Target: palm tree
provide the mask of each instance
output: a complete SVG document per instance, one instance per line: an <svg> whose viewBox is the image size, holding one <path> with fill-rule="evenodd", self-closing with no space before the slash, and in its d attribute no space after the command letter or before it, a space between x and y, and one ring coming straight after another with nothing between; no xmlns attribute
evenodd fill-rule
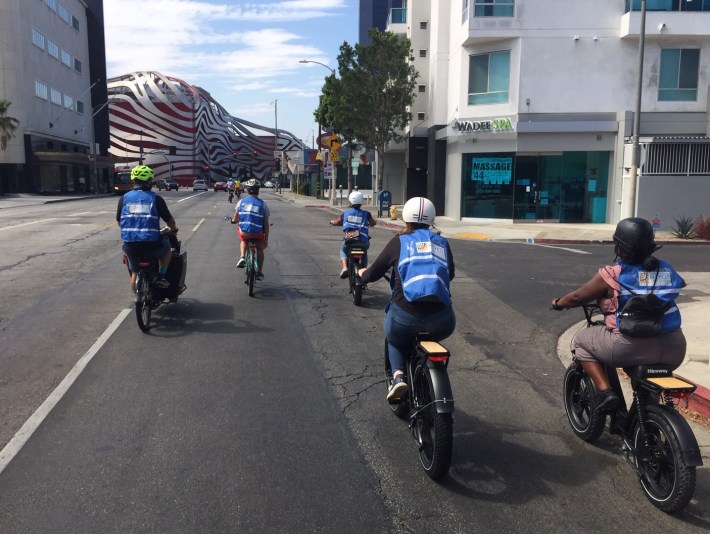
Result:
<svg viewBox="0 0 710 534"><path fill-rule="evenodd" d="M12 102L5 100L0 100L0 150L5 151L9 140L16 136L14 132L19 124L18 120L12 117L7 116L6 114Z"/></svg>

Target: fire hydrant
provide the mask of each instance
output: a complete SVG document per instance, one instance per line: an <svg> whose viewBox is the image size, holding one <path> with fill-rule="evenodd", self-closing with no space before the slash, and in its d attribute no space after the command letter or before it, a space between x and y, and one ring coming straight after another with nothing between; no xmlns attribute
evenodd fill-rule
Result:
<svg viewBox="0 0 710 534"><path fill-rule="evenodd" d="M391 221L392 220L397 220L397 206L393 204L392 206L391 204L389 211Z"/></svg>

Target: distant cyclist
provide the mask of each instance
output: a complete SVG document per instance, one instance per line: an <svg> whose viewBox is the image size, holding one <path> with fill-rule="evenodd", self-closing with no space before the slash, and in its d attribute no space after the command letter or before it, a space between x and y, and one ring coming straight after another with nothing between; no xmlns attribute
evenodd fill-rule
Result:
<svg viewBox="0 0 710 534"><path fill-rule="evenodd" d="M416 334L426 331L432 340L440 341L451 335L455 328L456 320L450 297L450 280L454 279L455 271L453 256L447 240L428 228L434 223L436 213L433 203L424 197L414 197L406 202L402 211L402 218L406 225L404 230L387 243L381 253L369 268L359 270L363 283L373 282L383 277L388 270L392 270L390 281L392 296L387 308L384 329L388 345L388 354L394 380L387 396L388 400L401 397L408 392L407 378L405 374L405 357L413 348Z"/></svg>
<svg viewBox="0 0 710 534"><path fill-rule="evenodd" d="M377 225L376 221L370 212L361 208L364 198L362 193L358 191L352 191L348 198L351 208L341 213L339 217L330 221L330 225L343 226L343 237L340 247L340 257L342 268L340 275L341 280L348 278L347 261L347 253L345 245L347 232L358 231L358 239L362 242L361 247L366 250L362 258L362 266L365 267L368 265L366 252L369 247L369 227Z"/></svg>
<svg viewBox="0 0 710 534"><path fill-rule="evenodd" d="M268 246L269 224L269 209L265 202L258 197L260 186L258 181L251 179L245 183L247 196L239 200L235 207L235 211L231 224L238 224L238 234L240 238L240 258L235 267L244 268L246 262L245 257L247 241L254 239L257 243L257 260L260 271L256 273L256 278L263 281L264 251Z"/></svg>
<svg viewBox="0 0 710 534"><path fill-rule="evenodd" d="M146 257L158 258L159 264L159 278L156 284L160 287L169 287L169 283L165 277L172 255L171 248L168 238L160 235L160 219L164 220L174 234L178 231L175 221L162 197L151 191L154 172L150 167L143 165L138 165L131 170L131 178L135 184L133 190L127 192L119 199L116 215L116 219L120 226L123 249L127 256L131 273L130 285L132 292L135 292L135 282L137 273L139 269L137 262L140 257Z"/></svg>

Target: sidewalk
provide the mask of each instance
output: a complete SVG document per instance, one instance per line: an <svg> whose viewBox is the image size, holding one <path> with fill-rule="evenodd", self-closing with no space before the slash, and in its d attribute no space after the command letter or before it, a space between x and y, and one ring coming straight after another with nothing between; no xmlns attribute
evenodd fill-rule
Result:
<svg viewBox="0 0 710 534"><path fill-rule="evenodd" d="M611 243L616 224L564 224L542 223L478 222L452 220L446 217L437 217L435 225L444 237L451 239L461 239L497 242L516 242L530 244L558 244L564 246L588 243ZM697 273L682 273L692 294L692 301L682 303L683 330L688 343L686 359L675 374L697 385L697 390L688 401L687 408L710 419L710 333L705 320L710 314L710 272ZM284 191L282 197L286 200L308 207L328 209L339 211L346 209L347 205L331 207L328 200L321 200ZM565 366L570 362L570 338L586 323L581 321L561 336L558 345L558 355ZM656 235L656 242L663 243L683 244L689 246L710 246L710 242L679 240L667 231L659 231ZM399 229L405 224L400 220L391 220L388 214L382 214L387 216L377 218L378 226ZM376 206L363 206L376 216ZM264 197L268 201L269 196L282 196L277 193L267 193Z"/></svg>

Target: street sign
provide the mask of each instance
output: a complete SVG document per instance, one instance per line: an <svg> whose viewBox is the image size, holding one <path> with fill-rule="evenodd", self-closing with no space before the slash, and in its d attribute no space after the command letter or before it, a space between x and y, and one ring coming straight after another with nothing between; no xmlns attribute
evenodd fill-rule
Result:
<svg viewBox="0 0 710 534"><path fill-rule="evenodd" d="M337 151L333 150L330 153L330 161L333 162L338 162L339 160L339 155Z"/></svg>
<svg viewBox="0 0 710 534"><path fill-rule="evenodd" d="M331 151L336 152L341 148L342 144L340 139L334 134L328 140L329 147Z"/></svg>

